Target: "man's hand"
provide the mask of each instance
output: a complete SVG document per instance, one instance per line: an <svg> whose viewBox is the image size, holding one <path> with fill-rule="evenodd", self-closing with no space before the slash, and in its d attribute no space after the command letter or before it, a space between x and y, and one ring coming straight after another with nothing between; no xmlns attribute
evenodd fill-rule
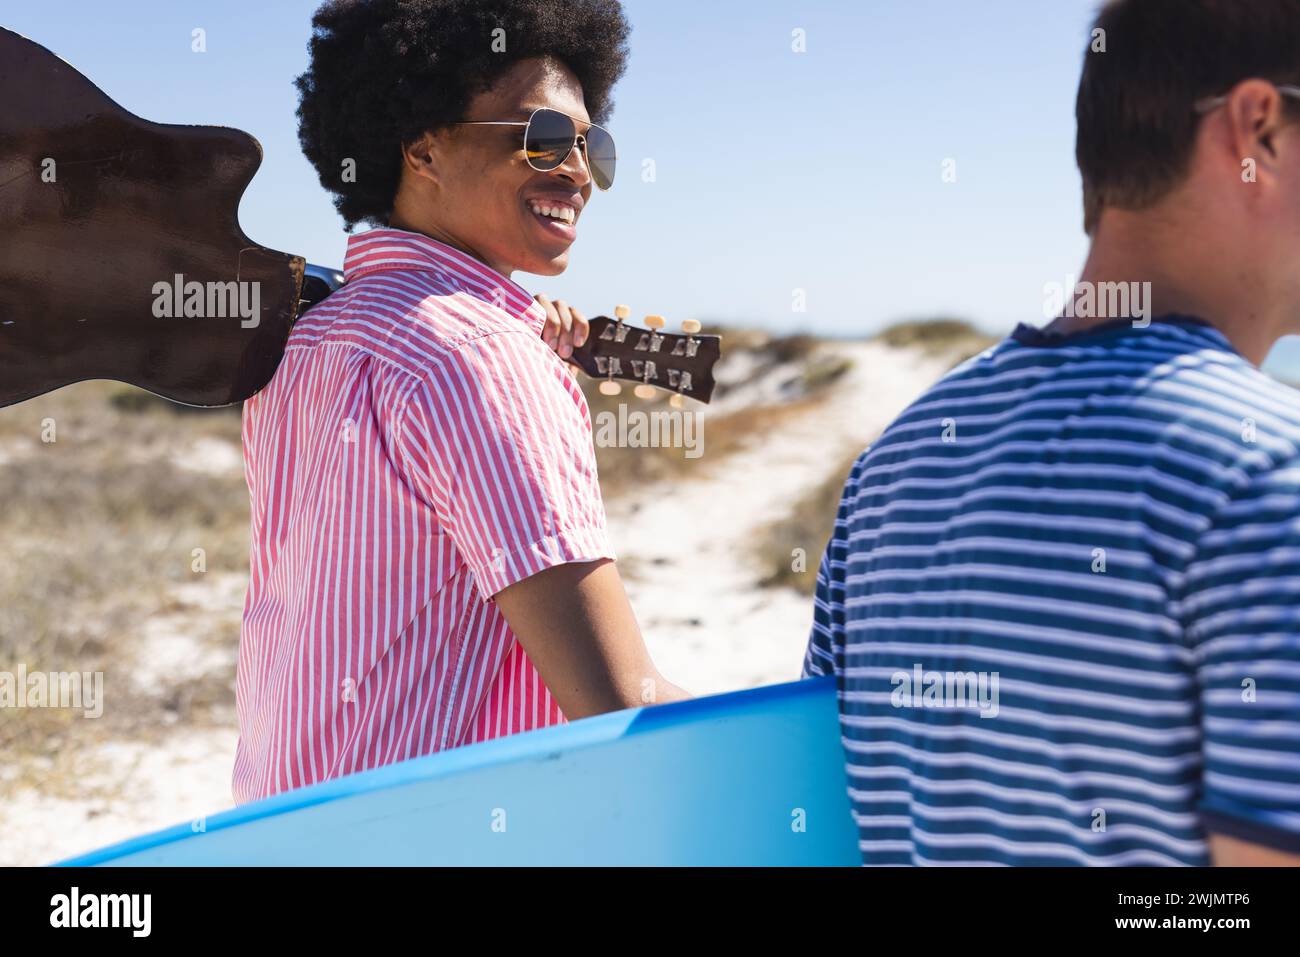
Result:
<svg viewBox="0 0 1300 957"><path fill-rule="evenodd" d="M542 334L544 341L563 359L567 360L572 356L574 348L580 346L586 341L589 331L589 325L586 319L575 309L562 300L552 301L542 294L536 294L535 299L546 310L546 319Z"/></svg>

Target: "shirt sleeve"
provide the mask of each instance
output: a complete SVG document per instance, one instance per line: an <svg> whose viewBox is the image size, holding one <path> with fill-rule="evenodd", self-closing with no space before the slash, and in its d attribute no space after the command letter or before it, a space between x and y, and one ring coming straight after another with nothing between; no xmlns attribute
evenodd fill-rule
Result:
<svg viewBox="0 0 1300 957"><path fill-rule="evenodd" d="M480 593L489 599L510 585L555 565L616 557L608 541L586 400L564 365L539 339L520 333L494 333L470 341L433 366L412 389L407 399L397 440L413 486L433 509L467 564Z"/></svg>
<svg viewBox="0 0 1300 957"><path fill-rule="evenodd" d="M849 520L857 492L858 480L867 453L863 453L854 466L843 490L832 534L820 564L814 598L814 619L804 659L802 677L807 678L838 674L845 642L845 580L849 551Z"/></svg>
<svg viewBox="0 0 1300 957"><path fill-rule="evenodd" d="M1220 507L1211 526L1203 534L1184 581L1183 618L1198 670L1203 746L1202 816L1208 830L1279 849L1300 852L1300 458L1282 467L1265 470Z"/></svg>

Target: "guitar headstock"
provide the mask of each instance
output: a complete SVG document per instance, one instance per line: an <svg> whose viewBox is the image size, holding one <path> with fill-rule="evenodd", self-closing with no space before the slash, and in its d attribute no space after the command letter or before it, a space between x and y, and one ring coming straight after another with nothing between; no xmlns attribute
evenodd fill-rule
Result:
<svg viewBox="0 0 1300 957"><path fill-rule="evenodd" d="M620 305L615 310L615 317L597 316L589 320L589 336L582 346L575 349L572 358L589 376L602 380L599 390L606 395L617 395L622 391L618 380L637 383L634 392L639 398L652 398L656 389L673 393L672 404L679 407L687 397L707 404L715 385L713 369L720 356L720 336L700 334L701 324L694 320L683 321L681 333L662 332L666 322L662 316L646 316L644 328L625 322L630 313L629 307Z"/></svg>

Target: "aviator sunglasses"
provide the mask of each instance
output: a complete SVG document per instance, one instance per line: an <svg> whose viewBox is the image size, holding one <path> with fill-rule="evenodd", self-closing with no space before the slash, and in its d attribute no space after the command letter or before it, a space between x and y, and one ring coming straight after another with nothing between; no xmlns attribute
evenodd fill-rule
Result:
<svg viewBox="0 0 1300 957"><path fill-rule="evenodd" d="M524 126L524 153L531 168L543 172L553 171L563 164L580 140L586 161L595 185L603 191L610 189L613 184L616 164L616 152L612 135L600 126L590 125L585 134L579 134L573 118L557 110L546 108L535 109L527 121L458 121L452 125Z"/></svg>

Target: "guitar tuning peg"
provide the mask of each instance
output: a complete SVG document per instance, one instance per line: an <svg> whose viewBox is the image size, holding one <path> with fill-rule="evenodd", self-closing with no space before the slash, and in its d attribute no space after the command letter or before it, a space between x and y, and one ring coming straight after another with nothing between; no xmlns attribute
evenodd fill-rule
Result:
<svg viewBox="0 0 1300 957"><path fill-rule="evenodd" d="M652 330L658 330L663 328L666 323L664 317L659 315L648 315L645 319L645 325Z"/></svg>
<svg viewBox="0 0 1300 957"><path fill-rule="evenodd" d="M685 401L683 396L679 394L674 394L669 398L669 403L672 408L679 409L683 408L685 405Z"/></svg>
<svg viewBox="0 0 1300 957"><path fill-rule="evenodd" d="M622 390L619 383L610 379L606 379L601 382L599 386L599 392L604 395L609 396L616 396L620 394Z"/></svg>
<svg viewBox="0 0 1300 957"><path fill-rule="evenodd" d="M654 398L656 391L655 387L643 383L637 385L633 390L636 397L643 400L648 400Z"/></svg>
<svg viewBox="0 0 1300 957"><path fill-rule="evenodd" d="M617 305L614 310L615 318L620 321L626 320L630 315L630 308L626 305Z"/></svg>
<svg viewBox="0 0 1300 957"><path fill-rule="evenodd" d="M700 321L689 319L683 321L681 325L683 332L688 335L693 335L700 332L702 327Z"/></svg>

